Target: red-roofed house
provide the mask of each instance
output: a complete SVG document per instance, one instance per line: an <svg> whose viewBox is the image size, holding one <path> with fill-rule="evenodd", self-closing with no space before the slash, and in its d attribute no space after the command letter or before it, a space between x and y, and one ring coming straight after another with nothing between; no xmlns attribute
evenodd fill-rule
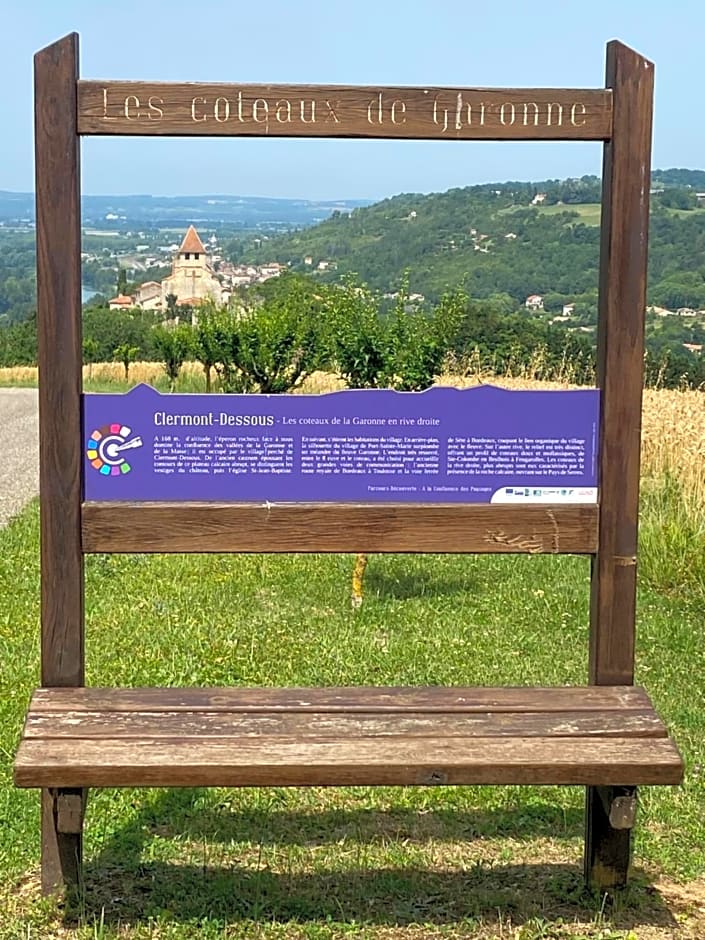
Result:
<svg viewBox="0 0 705 940"><path fill-rule="evenodd" d="M119 294L117 297L110 300L108 305L110 310L118 310L129 309L135 306L133 299L131 296Z"/></svg>

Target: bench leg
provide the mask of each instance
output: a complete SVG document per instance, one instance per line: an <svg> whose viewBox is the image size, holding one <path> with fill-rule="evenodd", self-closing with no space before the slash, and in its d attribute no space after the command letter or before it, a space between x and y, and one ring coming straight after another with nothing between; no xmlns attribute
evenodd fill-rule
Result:
<svg viewBox="0 0 705 940"><path fill-rule="evenodd" d="M41 794L41 881L42 893L46 895L76 888L80 885L82 873L82 857L83 821L85 809L86 791L79 789L42 789Z"/></svg>
<svg viewBox="0 0 705 940"><path fill-rule="evenodd" d="M636 801L636 787L588 787L586 795L585 876L588 887L603 892L611 892L626 885L631 860L631 837Z"/></svg>

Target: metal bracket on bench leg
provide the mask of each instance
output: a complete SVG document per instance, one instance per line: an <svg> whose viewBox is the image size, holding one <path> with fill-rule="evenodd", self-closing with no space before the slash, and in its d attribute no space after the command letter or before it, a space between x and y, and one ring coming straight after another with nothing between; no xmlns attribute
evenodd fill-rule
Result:
<svg viewBox="0 0 705 940"><path fill-rule="evenodd" d="M610 824L613 829L631 829L635 826L637 802L636 787L598 787L597 791Z"/></svg>
<svg viewBox="0 0 705 940"><path fill-rule="evenodd" d="M602 892L612 893L627 884L631 856L631 834L635 819L636 801L636 787L622 786L592 786L587 788L586 810L585 875L589 887Z"/></svg>

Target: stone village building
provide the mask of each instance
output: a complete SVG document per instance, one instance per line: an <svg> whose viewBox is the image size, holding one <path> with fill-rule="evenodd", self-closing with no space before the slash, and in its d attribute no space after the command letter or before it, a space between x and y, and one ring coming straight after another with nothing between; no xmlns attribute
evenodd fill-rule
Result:
<svg viewBox="0 0 705 940"><path fill-rule="evenodd" d="M169 296L176 296L175 306L183 305L195 308L208 297L218 304L225 304L230 300L232 292L239 286L263 282L282 273L286 268L285 264L274 262L257 265L237 265L221 260L217 275L210 262L207 251L195 228L192 224L172 260L172 273L160 282L149 281L139 285L131 296L121 294L109 301L109 309L114 310L137 308L147 310L169 310Z"/></svg>
<svg viewBox="0 0 705 940"><path fill-rule="evenodd" d="M207 252L195 228L191 224L172 262L172 273L160 282L150 281L140 285L132 296L121 295L109 301L109 308L113 310L135 307L150 310L168 310L168 299L172 294L176 299L176 305L196 306L209 297L218 303L227 302L231 292L224 288L209 262Z"/></svg>
<svg viewBox="0 0 705 940"><path fill-rule="evenodd" d="M177 298L176 304L196 306L209 297L220 304L224 299L222 285L209 263L206 250L195 228L191 224L173 261L172 274L161 281L161 309L167 309L167 297L172 294Z"/></svg>

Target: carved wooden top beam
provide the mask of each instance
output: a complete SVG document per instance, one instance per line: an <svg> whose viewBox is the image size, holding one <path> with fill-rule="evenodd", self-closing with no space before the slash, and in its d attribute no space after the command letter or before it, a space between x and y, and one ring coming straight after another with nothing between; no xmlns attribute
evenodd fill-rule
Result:
<svg viewBox="0 0 705 940"><path fill-rule="evenodd" d="M607 140L612 133L612 94L610 89L512 89L298 85L208 84L81 80L78 84L78 132L87 135L226 136L419 139L554 140Z"/></svg>

